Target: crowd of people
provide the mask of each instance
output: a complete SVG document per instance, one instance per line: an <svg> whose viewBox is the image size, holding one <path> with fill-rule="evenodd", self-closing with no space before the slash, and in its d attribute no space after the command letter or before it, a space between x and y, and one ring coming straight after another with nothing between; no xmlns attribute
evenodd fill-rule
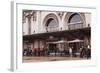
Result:
<svg viewBox="0 0 100 73"><path fill-rule="evenodd" d="M84 48L83 46L80 48L79 49L77 52L73 47L69 47L68 49L64 49L62 50L55 47L53 50L50 50L46 48L41 48L43 49L38 48L34 48L33 50L29 48L28 49L24 49L23 52L23 56L50 56L51 53L54 53L54 56L64 56L75 57L79 56L78 57L82 58L87 57L85 58L90 58L91 56L91 51L90 47Z"/></svg>
<svg viewBox="0 0 100 73"><path fill-rule="evenodd" d="M80 56L81 58L85 57L90 58L91 56L91 50L88 46L88 48L81 47L83 48L80 48Z"/></svg>

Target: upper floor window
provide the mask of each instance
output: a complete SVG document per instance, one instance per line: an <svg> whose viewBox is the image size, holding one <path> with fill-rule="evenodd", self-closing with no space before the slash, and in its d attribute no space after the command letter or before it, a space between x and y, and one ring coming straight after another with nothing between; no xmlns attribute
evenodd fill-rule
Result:
<svg viewBox="0 0 100 73"><path fill-rule="evenodd" d="M52 18L51 18L47 20L46 27L47 31L57 31L58 29L58 24L56 20Z"/></svg>
<svg viewBox="0 0 100 73"><path fill-rule="evenodd" d="M68 25L69 29L76 29L84 27L83 26L83 22L82 17L77 13L75 13L71 15L68 21Z"/></svg>
<svg viewBox="0 0 100 73"><path fill-rule="evenodd" d="M57 27L58 25L56 21L52 18L48 19L47 23L47 27Z"/></svg>

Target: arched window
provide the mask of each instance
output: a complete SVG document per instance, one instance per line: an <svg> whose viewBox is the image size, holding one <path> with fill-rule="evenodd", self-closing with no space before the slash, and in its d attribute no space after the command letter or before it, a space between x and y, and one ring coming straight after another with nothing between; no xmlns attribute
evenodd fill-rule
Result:
<svg viewBox="0 0 100 73"><path fill-rule="evenodd" d="M75 13L71 15L68 21L68 23L69 25L68 24L69 29L78 29L83 27L83 22L82 17L77 13Z"/></svg>
<svg viewBox="0 0 100 73"><path fill-rule="evenodd" d="M47 23L47 27L57 27L58 25L56 21L52 18L48 19Z"/></svg>
<svg viewBox="0 0 100 73"><path fill-rule="evenodd" d="M46 25L47 31L57 31L58 27L58 24L56 20L52 18L51 18L47 20Z"/></svg>

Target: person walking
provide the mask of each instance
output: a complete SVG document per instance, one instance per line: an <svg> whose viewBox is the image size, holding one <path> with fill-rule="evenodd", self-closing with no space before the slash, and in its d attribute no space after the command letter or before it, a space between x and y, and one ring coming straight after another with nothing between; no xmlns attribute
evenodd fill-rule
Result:
<svg viewBox="0 0 100 73"><path fill-rule="evenodd" d="M72 49L73 48L69 47L69 52L71 58L72 56Z"/></svg>
<svg viewBox="0 0 100 73"><path fill-rule="evenodd" d="M91 50L89 45L88 45L86 53L87 59L91 57Z"/></svg>

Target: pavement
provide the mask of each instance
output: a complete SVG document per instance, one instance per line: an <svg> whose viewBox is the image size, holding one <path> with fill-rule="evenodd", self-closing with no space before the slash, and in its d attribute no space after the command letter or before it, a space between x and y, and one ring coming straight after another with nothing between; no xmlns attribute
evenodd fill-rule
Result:
<svg viewBox="0 0 100 73"><path fill-rule="evenodd" d="M90 58L89 59L85 58L75 57L63 57L55 56L51 57L53 56L49 57L45 56L41 56L37 57L39 56L35 57L28 57L24 56L23 58L23 62L42 62L53 61L57 61L70 60L89 60Z"/></svg>

